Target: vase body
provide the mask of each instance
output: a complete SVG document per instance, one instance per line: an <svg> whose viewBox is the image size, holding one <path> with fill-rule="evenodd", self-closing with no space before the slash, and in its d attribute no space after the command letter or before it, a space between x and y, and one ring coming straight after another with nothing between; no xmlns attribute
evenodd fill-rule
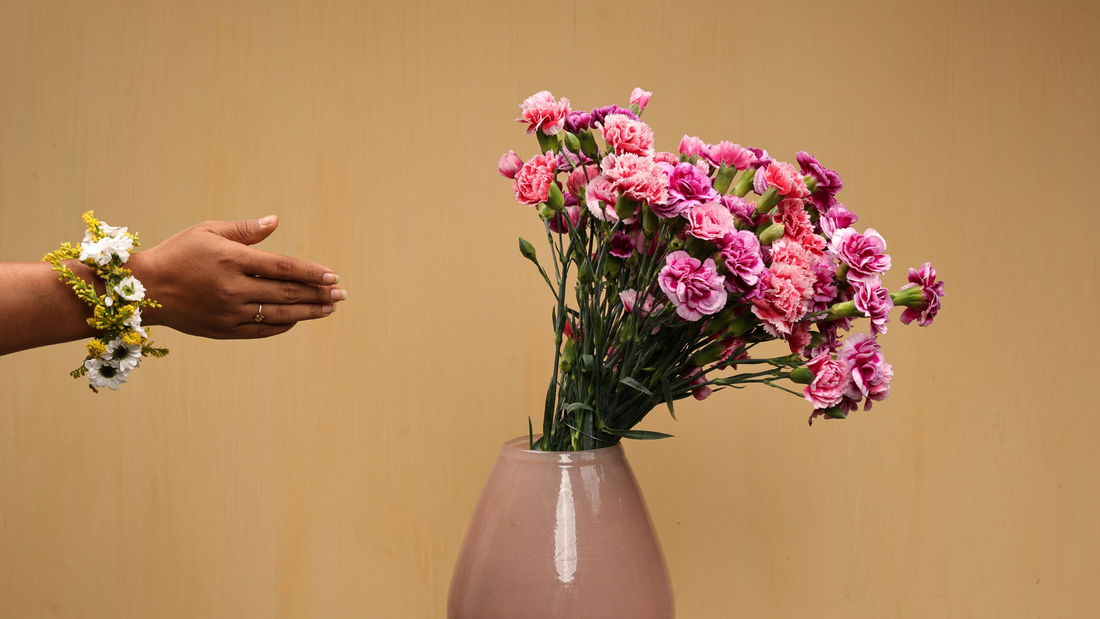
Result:
<svg viewBox="0 0 1100 619"><path fill-rule="evenodd" d="M448 602L449 619L601 618L666 619L673 617L672 593L663 557L644 502L621 445L596 450L576 452L540 452L528 450L528 436L504 443L484 488L457 561Z"/></svg>

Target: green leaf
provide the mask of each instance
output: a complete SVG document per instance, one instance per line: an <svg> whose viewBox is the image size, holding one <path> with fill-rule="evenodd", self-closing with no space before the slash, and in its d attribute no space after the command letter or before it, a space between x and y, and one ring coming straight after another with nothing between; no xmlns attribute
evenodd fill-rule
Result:
<svg viewBox="0 0 1100 619"><path fill-rule="evenodd" d="M530 415L528 419L529 421L529 449L534 450L533 429L533 425Z"/></svg>
<svg viewBox="0 0 1100 619"><path fill-rule="evenodd" d="M616 430L604 427L603 431L610 434L624 438L635 440L654 440L673 437L673 435L659 432L636 430Z"/></svg>
<svg viewBox="0 0 1100 619"><path fill-rule="evenodd" d="M643 385L638 381L631 377L623 377L620 382L641 392L647 395L653 395L651 391L649 390Z"/></svg>
<svg viewBox="0 0 1100 619"><path fill-rule="evenodd" d="M564 410L567 412L573 412L580 409L588 410L594 412L596 410L591 406L587 404L577 402L579 403L572 403L565 405Z"/></svg>
<svg viewBox="0 0 1100 619"><path fill-rule="evenodd" d="M676 420L676 419L670 385L664 376L662 376L660 381L664 398L670 413L673 419Z"/></svg>

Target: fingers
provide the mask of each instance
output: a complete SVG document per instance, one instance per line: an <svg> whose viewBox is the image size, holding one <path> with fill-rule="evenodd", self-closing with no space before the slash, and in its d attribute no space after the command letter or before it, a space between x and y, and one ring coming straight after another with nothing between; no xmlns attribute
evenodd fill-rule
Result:
<svg viewBox="0 0 1100 619"><path fill-rule="evenodd" d="M306 284L322 285L339 283L339 277L326 267L292 257L254 249L250 249L242 259L241 266L246 274L259 276L266 279L299 282Z"/></svg>
<svg viewBox="0 0 1100 619"><path fill-rule="evenodd" d="M306 320L320 319L330 315L336 311L337 307L335 303L321 304L298 304L290 305L265 303L261 304L250 304L246 306L242 315L242 327L248 327L253 324L280 325L290 324ZM257 321L258 315L262 317L262 321Z"/></svg>
<svg viewBox="0 0 1100 619"><path fill-rule="evenodd" d="M260 303L283 304L329 304L338 302L348 299L348 294L346 290L333 286L321 286L281 280L248 277L238 293L242 298Z"/></svg>
<svg viewBox="0 0 1100 619"><path fill-rule="evenodd" d="M223 221L211 221L205 223L208 229L226 239L246 245L252 245L260 242L267 238L278 227L278 216L271 215L260 219L227 222Z"/></svg>

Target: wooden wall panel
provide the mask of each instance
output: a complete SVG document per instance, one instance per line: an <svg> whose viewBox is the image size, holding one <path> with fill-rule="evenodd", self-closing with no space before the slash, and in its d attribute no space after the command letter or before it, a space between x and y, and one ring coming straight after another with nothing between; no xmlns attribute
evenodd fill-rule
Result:
<svg viewBox="0 0 1100 619"><path fill-rule="evenodd" d="M843 201L888 239L895 266L886 284L903 284L905 268L931 259L948 283L944 312L930 330L892 324L884 347L896 371L892 399L846 421L806 425L807 407L786 394L750 390L684 405L677 423L657 411L646 427L676 433L675 440L627 446L666 551L681 617L1088 617L1100 601L1100 462L1094 380L1100 273L1095 192L1100 164L1100 15L1094 3L662 2L514 3L368 2L126 2L0 2L0 261L30 261L79 234L82 210L139 231L148 246L197 221L281 215L281 227L262 247L328 264L343 276L351 298L334 317L264 342L212 342L159 330L172 356L146 365L121 392L95 395L65 375L83 356L77 342L0 359L0 617L441 617L453 561L498 444L525 431L527 415L537 415L550 364L549 301L515 247L515 236L539 237L535 212L515 203L493 164L510 147L529 157L537 147L512 120L523 98L545 88L583 108L624 100L635 85L656 92L645 117L669 151L685 133L761 146L786 160L804 148L844 175Z"/></svg>

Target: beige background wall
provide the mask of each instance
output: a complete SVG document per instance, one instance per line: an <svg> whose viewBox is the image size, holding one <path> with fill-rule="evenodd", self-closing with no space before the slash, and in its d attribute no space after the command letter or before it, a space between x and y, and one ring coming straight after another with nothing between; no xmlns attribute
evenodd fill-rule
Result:
<svg viewBox="0 0 1100 619"><path fill-rule="evenodd" d="M1090 617L1100 601L1100 424L1095 394L1099 268L1096 198L1100 150L1100 12L1089 2L760 3L734 2L433 3L429 2L4 2L0 3L0 261L34 261L63 240L79 240L82 210L139 231L148 246L197 221L280 214L283 225L263 247L328 264L343 276L351 297L334 317L272 340L222 343L159 331L172 356L146 365L121 392L96 395L66 376L84 354L78 342L0 358L0 617L435 617L443 614L452 564L498 444L526 431L526 415L538 415L550 367L549 301L515 246L515 236L539 237L535 213L515 203L493 165L509 147L529 157L537 147L512 120L522 99L544 87L584 108L624 100L635 85L656 92L645 116L666 151L685 133L761 146L786 160L807 149L844 176L843 201L887 237L895 266L886 283L899 287L907 268L931 259L948 284L944 312L929 330L893 323L884 346L896 372L891 400L846 421L806 425L807 405L778 391L741 391L682 406L679 423L657 410L645 427L677 434L672 441L627 445L667 555L680 617Z"/></svg>

